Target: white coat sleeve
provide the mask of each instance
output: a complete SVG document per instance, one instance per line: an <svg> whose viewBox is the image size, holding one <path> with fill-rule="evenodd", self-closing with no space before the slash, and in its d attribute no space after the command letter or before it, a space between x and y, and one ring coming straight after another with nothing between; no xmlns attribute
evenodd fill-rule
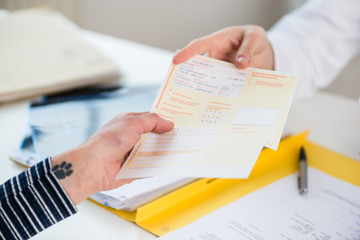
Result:
<svg viewBox="0 0 360 240"><path fill-rule="evenodd" d="M312 0L307 2L300 8L285 16L268 32L268 36L273 47L275 58L275 70L277 71L295 74L299 76L299 81L295 95L295 99L310 97L317 89L325 87L335 79L342 69L360 50L360 0Z"/></svg>

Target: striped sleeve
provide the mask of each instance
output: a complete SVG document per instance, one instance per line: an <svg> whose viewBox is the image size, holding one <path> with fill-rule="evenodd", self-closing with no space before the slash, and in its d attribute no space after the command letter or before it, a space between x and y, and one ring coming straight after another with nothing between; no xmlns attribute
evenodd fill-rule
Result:
<svg viewBox="0 0 360 240"><path fill-rule="evenodd" d="M76 213L77 209L51 170L52 166L50 157L35 165L18 175L10 179L0 186L0 239L27 239L56 223Z"/></svg>

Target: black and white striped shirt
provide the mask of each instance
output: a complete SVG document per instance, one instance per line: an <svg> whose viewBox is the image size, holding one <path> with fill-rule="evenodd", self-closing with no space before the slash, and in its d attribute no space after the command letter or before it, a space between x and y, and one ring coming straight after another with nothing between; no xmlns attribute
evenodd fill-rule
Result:
<svg viewBox="0 0 360 240"><path fill-rule="evenodd" d="M77 209L74 205L58 180L51 170L52 167L50 157L21 173L17 176L10 179L0 186L0 239L27 239L56 223L76 213Z"/></svg>

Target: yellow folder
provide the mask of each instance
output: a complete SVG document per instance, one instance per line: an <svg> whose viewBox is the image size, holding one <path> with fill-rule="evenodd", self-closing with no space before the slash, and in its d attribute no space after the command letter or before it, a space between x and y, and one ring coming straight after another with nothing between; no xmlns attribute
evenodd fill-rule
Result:
<svg viewBox="0 0 360 240"><path fill-rule="evenodd" d="M264 149L260 155L254 168L248 179L218 179L206 178L198 180L141 207L136 211L131 213L121 210L117 210L98 204L100 206L127 220L135 223L148 231L160 236L175 230L219 208L243 196L269 184L298 170L299 162L299 153L301 145L305 145L309 165L325 172L333 176L351 183L360 187L360 162L334 152L313 143L306 141L307 132L294 136L288 137L281 141L277 151L269 149Z"/></svg>

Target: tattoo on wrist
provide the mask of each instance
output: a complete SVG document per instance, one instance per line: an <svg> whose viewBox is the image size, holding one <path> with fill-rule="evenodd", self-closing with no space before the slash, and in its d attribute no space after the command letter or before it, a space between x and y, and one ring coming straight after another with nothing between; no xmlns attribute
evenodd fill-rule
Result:
<svg viewBox="0 0 360 240"><path fill-rule="evenodd" d="M64 179L69 176L73 173L72 166L72 164L64 161L60 164L58 164L53 167L52 170L55 175L58 179Z"/></svg>

